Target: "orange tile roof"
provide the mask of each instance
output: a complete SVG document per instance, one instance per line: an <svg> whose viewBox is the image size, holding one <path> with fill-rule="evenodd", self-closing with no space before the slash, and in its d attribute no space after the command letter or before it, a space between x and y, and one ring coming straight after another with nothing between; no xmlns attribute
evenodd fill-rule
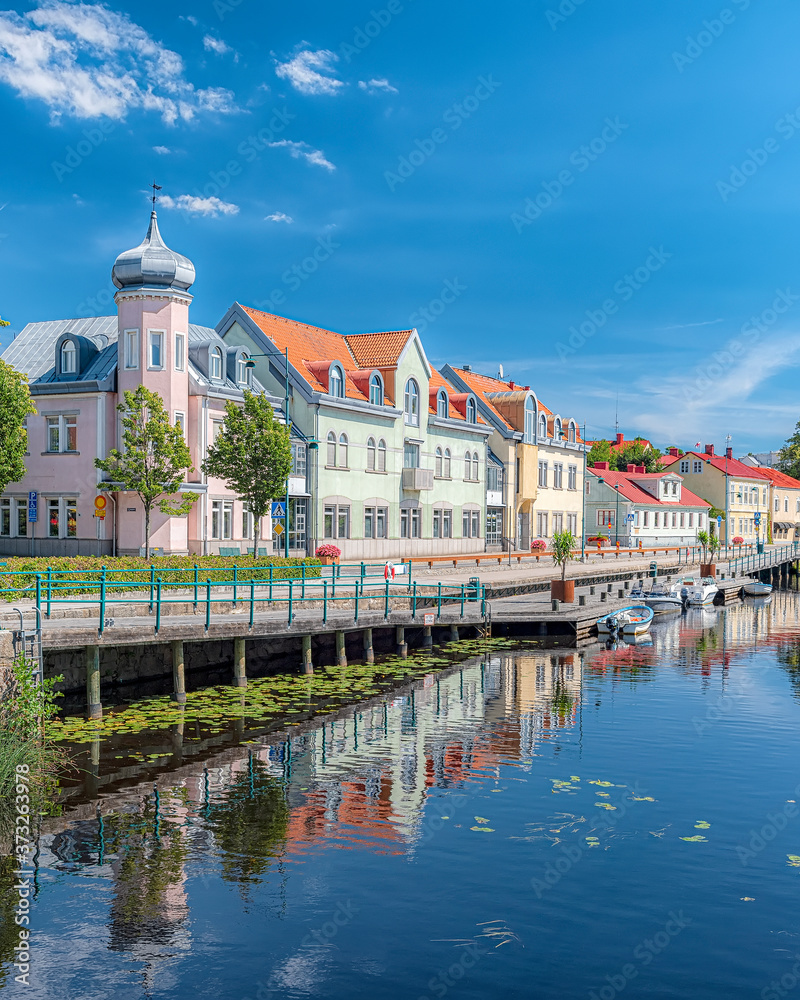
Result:
<svg viewBox="0 0 800 1000"><path fill-rule="evenodd" d="M327 392L328 386L320 379L326 364L338 360L345 373L345 397L369 401L368 387L361 388L348 373L363 368L390 367L395 363L413 331L403 331L353 335L347 336L244 306L245 312L282 353L288 349L289 362L301 374L316 391Z"/></svg>
<svg viewBox="0 0 800 1000"><path fill-rule="evenodd" d="M800 481L778 470L766 467L758 467L758 471L775 485L787 489L796 489L800 490Z"/></svg>
<svg viewBox="0 0 800 1000"><path fill-rule="evenodd" d="M413 332L412 330L348 335L344 337L358 366L362 368L383 368L396 366L400 356Z"/></svg>

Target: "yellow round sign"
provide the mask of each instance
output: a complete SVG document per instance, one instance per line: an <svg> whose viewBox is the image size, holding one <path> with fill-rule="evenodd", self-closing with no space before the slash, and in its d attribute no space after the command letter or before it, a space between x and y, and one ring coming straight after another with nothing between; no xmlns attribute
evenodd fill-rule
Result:
<svg viewBox="0 0 800 1000"><path fill-rule="evenodd" d="M98 511L106 509L107 504L107 498L103 496L98 496L95 500L95 507Z"/></svg>

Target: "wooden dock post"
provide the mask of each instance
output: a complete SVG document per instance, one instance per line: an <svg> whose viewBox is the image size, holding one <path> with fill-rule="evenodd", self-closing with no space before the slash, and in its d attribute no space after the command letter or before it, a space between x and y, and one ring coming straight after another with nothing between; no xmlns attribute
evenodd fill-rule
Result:
<svg viewBox="0 0 800 1000"><path fill-rule="evenodd" d="M422 648L431 648L433 644L432 635L432 626L423 626L423 636L421 644Z"/></svg>
<svg viewBox="0 0 800 1000"><path fill-rule="evenodd" d="M176 640L171 643L172 657L173 683L173 692L171 697L177 704L182 705L186 704L187 700L185 684L185 663L184 644L182 640Z"/></svg>
<svg viewBox="0 0 800 1000"><path fill-rule="evenodd" d="M338 666L343 667L347 667L347 660L345 642L345 633L342 631L336 631L335 635L336 651L336 661Z"/></svg>
<svg viewBox="0 0 800 1000"><path fill-rule="evenodd" d="M396 655L406 658L408 654L408 645L405 639L403 626L396 626Z"/></svg>
<svg viewBox="0 0 800 1000"><path fill-rule="evenodd" d="M367 628L363 630L363 639L364 659L367 664L374 664L373 632L372 628Z"/></svg>
<svg viewBox="0 0 800 1000"><path fill-rule="evenodd" d="M449 633L449 641L454 642L459 642L459 630L458 625L451 623Z"/></svg>
<svg viewBox="0 0 800 1000"><path fill-rule="evenodd" d="M241 688L247 687L245 638L235 638L234 643L234 671L233 686Z"/></svg>
<svg viewBox="0 0 800 1000"><path fill-rule="evenodd" d="M86 646L86 682L87 716L89 720L102 720L102 709L100 687L99 646L95 645Z"/></svg>
<svg viewBox="0 0 800 1000"><path fill-rule="evenodd" d="M302 638L302 664L304 674L313 674L312 651L312 647L311 645L312 639L311 635L304 635Z"/></svg>

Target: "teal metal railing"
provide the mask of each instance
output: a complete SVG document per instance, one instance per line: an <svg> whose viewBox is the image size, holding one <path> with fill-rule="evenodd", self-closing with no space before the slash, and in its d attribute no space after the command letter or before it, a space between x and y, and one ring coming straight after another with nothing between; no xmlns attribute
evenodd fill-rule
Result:
<svg viewBox="0 0 800 1000"><path fill-rule="evenodd" d="M778 566L784 563L797 561L800 556L800 542L794 542L789 545L774 547L760 553L756 553L729 560L728 571L731 576L747 575L761 570Z"/></svg>

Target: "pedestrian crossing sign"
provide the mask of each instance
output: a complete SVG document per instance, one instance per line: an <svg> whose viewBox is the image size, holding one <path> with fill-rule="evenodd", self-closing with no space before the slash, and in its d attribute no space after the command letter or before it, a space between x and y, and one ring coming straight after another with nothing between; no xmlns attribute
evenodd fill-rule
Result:
<svg viewBox="0 0 800 1000"><path fill-rule="evenodd" d="M285 502L273 502L271 506L271 517L274 519L282 519L286 517L285 508Z"/></svg>

